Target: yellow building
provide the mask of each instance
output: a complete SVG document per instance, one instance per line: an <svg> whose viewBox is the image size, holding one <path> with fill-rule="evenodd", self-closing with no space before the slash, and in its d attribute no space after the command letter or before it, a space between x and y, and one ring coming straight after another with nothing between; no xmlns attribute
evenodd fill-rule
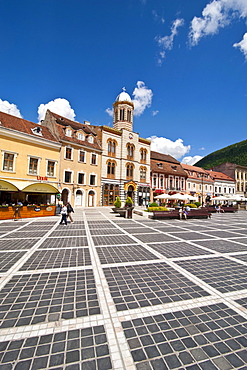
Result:
<svg viewBox="0 0 247 370"><path fill-rule="evenodd" d="M30 204L42 205L41 204L49 205L55 203L58 190L58 165L61 145L48 129L37 124L0 112L0 149L1 153L0 176L0 205L21 203L25 205Z"/></svg>
<svg viewBox="0 0 247 370"><path fill-rule="evenodd" d="M42 127L48 128L61 144L61 149L59 163L60 163L59 172L59 190L61 194L61 200L65 203L69 202L74 206L92 207L100 205L101 175L101 150L95 130L90 126L89 122L80 123L73 121L47 110L45 118L42 122Z"/></svg>

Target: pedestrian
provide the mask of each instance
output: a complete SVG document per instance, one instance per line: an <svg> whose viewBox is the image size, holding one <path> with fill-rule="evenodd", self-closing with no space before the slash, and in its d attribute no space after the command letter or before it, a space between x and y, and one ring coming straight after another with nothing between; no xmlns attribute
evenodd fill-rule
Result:
<svg viewBox="0 0 247 370"><path fill-rule="evenodd" d="M63 220L66 226L67 224L67 209L66 205L63 205L62 210L61 208L61 213L62 219L61 217L60 225L63 224Z"/></svg>
<svg viewBox="0 0 247 370"><path fill-rule="evenodd" d="M71 214L73 212L74 214L74 210L70 203L68 201L67 206L67 219L69 218L71 223L75 222L74 221Z"/></svg>

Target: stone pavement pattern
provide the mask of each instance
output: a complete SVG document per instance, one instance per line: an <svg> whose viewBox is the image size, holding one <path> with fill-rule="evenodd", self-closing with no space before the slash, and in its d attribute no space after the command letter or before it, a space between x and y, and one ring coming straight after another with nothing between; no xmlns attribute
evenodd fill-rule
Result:
<svg viewBox="0 0 247 370"><path fill-rule="evenodd" d="M75 222L59 226L60 217L11 221L0 221L0 370L22 369L89 370L158 370L173 369L210 370L247 369L247 212L242 211L236 214L214 214L210 220L164 220L154 221L135 215L132 220L120 218L108 208L78 209L74 216Z"/></svg>

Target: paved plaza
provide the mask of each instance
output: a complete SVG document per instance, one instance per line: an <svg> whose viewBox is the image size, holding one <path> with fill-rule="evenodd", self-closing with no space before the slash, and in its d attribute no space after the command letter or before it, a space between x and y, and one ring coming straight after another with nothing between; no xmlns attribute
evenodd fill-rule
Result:
<svg viewBox="0 0 247 370"><path fill-rule="evenodd" d="M74 218L74 223L59 226L60 216L46 218L0 221L0 370L55 369L80 370L158 370L173 369L210 370L247 369L247 211L240 211L235 214L213 214L210 220L151 220L134 214L133 219L124 219L113 213L110 208L102 208L77 209Z"/></svg>

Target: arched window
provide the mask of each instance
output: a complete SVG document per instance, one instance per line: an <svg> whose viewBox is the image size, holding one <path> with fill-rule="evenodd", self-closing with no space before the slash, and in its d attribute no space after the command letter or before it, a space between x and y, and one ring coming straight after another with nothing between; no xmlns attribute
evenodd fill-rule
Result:
<svg viewBox="0 0 247 370"><path fill-rule="evenodd" d="M120 121L124 121L124 109L120 109Z"/></svg>
<svg viewBox="0 0 247 370"><path fill-rule="evenodd" d="M142 148L140 150L140 159L141 163L146 163L147 157L147 150Z"/></svg>
<svg viewBox="0 0 247 370"><path fill-rule="evenodd" d="M117 144L115 140L109 139L108 142L108 155L110 156L114 156L115 158L116 152L116 144Z"/></svg>
<svg viewBox="0 0 247 370"><path fill-rule="evenodd" d="M131 122L131 110L127 110L127 121L130 122Z"/></svg>
<svg viewBox="0 0 247 370"><path fill-rule="evenodd" d="M128 143L127 146L127 159L131 159L131 161L134 157L134 151L135 147L134 144L132 144Z"/></svg>
<svg viewBox="0 0 247 370"><path fill-rule="evenodd" d="M146 167L140 167L140 182L146 182L146 175L147 171Z"/></svg>
<svg viewBox="0 0 247 370"><path fill-rule="evenodd" d="M107 163L107 177L110 178L115 178L115 174L116 162L114 161L108 160Z"/></svg>
<svg viewBox="0 0 247 370"><path fill-rule="evenodd" d="M134 166L133 164L129 163L127 163L126 166L126 177L127 179L131 179L133 178Z"/></svg>

